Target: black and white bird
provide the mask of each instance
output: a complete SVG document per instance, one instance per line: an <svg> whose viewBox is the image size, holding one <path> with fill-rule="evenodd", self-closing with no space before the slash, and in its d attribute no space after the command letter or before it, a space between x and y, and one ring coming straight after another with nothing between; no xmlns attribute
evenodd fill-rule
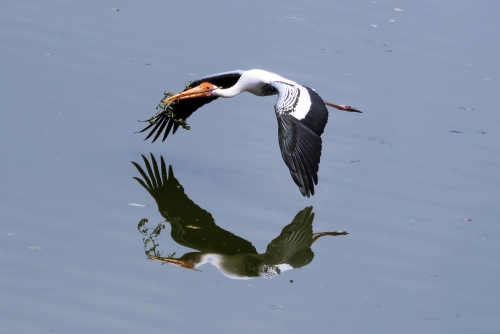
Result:
<svg viewBox="0 0 500 334"><path fill-rule="evenodd" d="M140 132L145 131L152 128L145 140L154 135L153 142L157 140L163 132L164 141L170 132L175 133L179 126L185 127L185 120L200 107L220 97L225 98L233 97L243 92L248 92L258 96L279 95L274 107L278 123L278 138L282 156L294 181L299 188L302 195L309 197L314 194L314 187L318 182L318 174L322 145L321 135L328 120L327 106L351 112L362 112L354 108L344 105L338 105L325 101L311 88L304 86L273 73L257 69L244 71L240 70L216 74L200 78L190 83L183 92L165 98L162 102L163 110L149 120L150 124Z"/></svg>

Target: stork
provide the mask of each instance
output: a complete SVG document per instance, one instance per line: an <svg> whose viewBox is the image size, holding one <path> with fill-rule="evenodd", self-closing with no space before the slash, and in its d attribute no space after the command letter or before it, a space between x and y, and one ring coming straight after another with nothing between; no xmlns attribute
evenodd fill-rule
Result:
<svg viewBox="0 0 500 334"><path fill-rule="evenodd" d="M328 120L328 111L326 106L350 112L362 113L355 108L345 105L339 105L324 101L314 90L273 73L257 69L244 71L238 70L216 74L200 78L190 83L183 92L176 94L167 94L160 105L160 112L148 120L150 124L139 132L151 129L145 141L154 135L152 142L156 141L163 132L163 142L171 132L175 133L179 126L188 128L185 120L200 107L215 100L220 97L225 98L233 97L243 92L248 92L258 96L279 95L274 107L278 123L278 139L282 157L302 195L309 197L314 194L314 187L318 182L318 174L322 145L321 136Z"/></svg>

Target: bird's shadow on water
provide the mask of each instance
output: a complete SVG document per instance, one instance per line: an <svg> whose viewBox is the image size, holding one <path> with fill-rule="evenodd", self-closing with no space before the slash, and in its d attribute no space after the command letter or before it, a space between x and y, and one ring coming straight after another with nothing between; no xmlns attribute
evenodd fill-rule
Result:
<svg viewBox="0 0 500 334"><path fill-rule="evenodd" d="M137 227L143 238L145 255L148 259L175 265L184 268L196 270L205 263L209 263L215 266L224 276L234 279L247 279L257 277L263 277L268 278L276 276L287 270L303 267L310 263L315 256L311 248L313 243L323 236L336 236L349 234L344 231L313 233L312 223L314 219L313 206L308 206L298 212L290 224L284 227L280 234L269 243L264 253L258 253L252 243L218 226L210 213L197 205L185 194L184 189L174 175L172 166L166 167L163 157L160 157L160 165L151 153L151 162L143 155L145 169L136 162L132 162L143 178L134 177L150 194L155 200L158 206L158 210L165 220L154 227L148 227L149 221L145 218L140 221ZM166 227L168 223L171 227L171 237L178 244L196 250L177 257L175 253L164 256L159 243L160 234Z"/></svg>

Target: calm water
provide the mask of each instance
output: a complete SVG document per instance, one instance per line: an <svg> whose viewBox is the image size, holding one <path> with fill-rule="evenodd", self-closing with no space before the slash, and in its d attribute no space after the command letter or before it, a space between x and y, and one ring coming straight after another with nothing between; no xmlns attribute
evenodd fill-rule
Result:
<svg viewBox="0 0 500 334"><path fill-rule="evenodd" d="M0 190L0 326L4 333L139 333L256 332L297 333L497 333L500 329L499 311L500 209L498 205L500 178L500 117L497 111L500 48L494 37L500 28L497 16L500 5L497 1L337 1L168 2L48 1L4 1L0 6L0 92L3 114L0 145L3 175ZM139 121L152 116L164 90L180 91L193 78L227 70L263 68L314 88L325 100L354 106L365 113L353 114L332 110L325 132L318 186L314 198L302 198L279 154L273 97L259 99L249 94L207 105L189 119L190 131L180 130L163 143L144 142ZM311 233L345 230L349 235L322 237L311 245L302 244L304 256L272 278L230 279L209 263L192 270L148 260L137 224L146 217L150 229L164 221L153 197L132 177L142 177L130 160L145 166L141 156L152 153L171 167L192 208L170 214L181 220L196 214L214 219L181 225L196 239L204 239L203 229L226 235L235 254L268 254L268 263L279 256L269 251L292 221L311 205L315 216L299 228L310 241ZM163 257L203 251L171 238L169 224L155 240Z"/></svg>

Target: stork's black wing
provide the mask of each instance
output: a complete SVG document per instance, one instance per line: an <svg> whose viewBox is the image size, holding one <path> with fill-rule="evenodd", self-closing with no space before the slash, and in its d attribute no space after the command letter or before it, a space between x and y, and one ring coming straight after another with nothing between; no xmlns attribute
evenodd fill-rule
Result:
<svg viewBox="0 0 500 334"><path fill-rule="evenodd" d="M169 117L166 112L164 112L152 118L153 122L139 132L143 132L151 128L152 129L144 140L148 139L155 134L152 142L156 141L163 131L163 137L162 142L166 139L171 130L173 134L176 132L179 126L178 120L186 120L191 114L204 105L211 102L218 97L204 97L200 98L186 99L170 105L173 117ZM195 87L203 82L209 82L219 87L228 88L234 85L239 79L244 71L240 70L235 70L237 71L226 72L203 77L196 80L187 85L185 90Z"/></svg>
<svg viewBox="0 0 500 334"><path fill-rule="evenodd" d="M317 172L318 174L322 145L322 141L321 136L328 120L328 112L323 101L319 95L310 88L303 86L299 86L281 82L271 82L270 85L274 87L278 92L278 99L275 105L275 110L278 122L278 135L279 143L283 159L288 168L293 179L299 188L303 196L309 197L314 194L314 185L317 185L318 179ZM302 110L297 110L297 106L299 105ZM306 102L310 99L310 107ZM299 104L299 98L303 100ZM308 108L306 111L305 104Z"/></svg>

